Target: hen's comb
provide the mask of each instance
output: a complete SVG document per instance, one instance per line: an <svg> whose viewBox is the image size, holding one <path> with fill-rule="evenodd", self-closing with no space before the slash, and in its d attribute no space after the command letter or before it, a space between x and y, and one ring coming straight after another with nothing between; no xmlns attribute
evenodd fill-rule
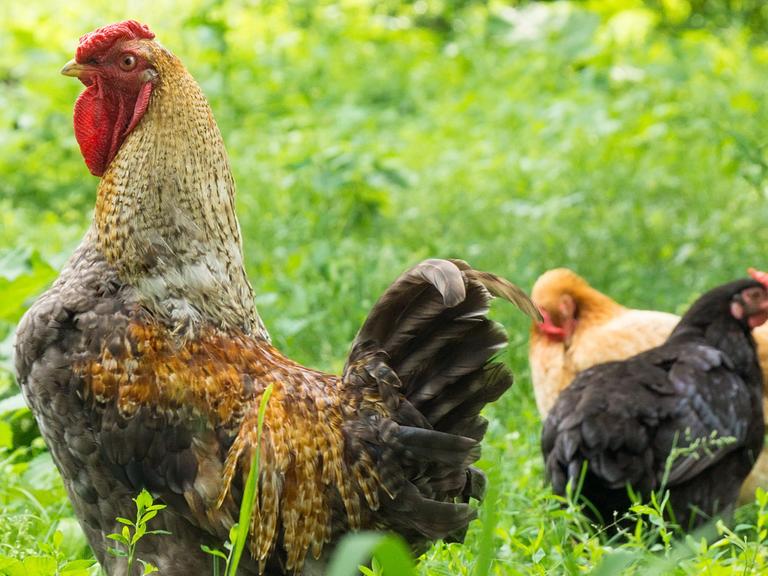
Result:
<svg viewBox="0 0 768 576"><path fill-rule="evenodd" d="M761 283L768 288L768 273L750 267L748 270L748 274L755 280Z"/></svg>
<svg viewBox="0 0 768 576"><path fill-rule="evenodd" d="M99 28L80 37L78 46L76 52L76 61L79 63L84 63L91 59L95 54L102 52L110 48L117 40L124 39L153 39L155 36L148 26L142 24L134 20L126 20Z"/></svg>

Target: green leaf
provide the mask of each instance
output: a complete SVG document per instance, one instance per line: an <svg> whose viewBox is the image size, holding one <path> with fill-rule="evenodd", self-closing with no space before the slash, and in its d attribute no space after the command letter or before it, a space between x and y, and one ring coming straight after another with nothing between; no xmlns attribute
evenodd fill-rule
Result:
<svg viewBox="0 0 768 576"><path fill-rule="evenodd" d="M647 505L641 504L637 504L632 506L631 506L630 510L634 512L639 514L643 514L651 516L658 514L656 510Z"/></svg>
<svg viewBox="0 0 768 576"><path fill-rule="evenodd" d="M78 559L66 563L62 568L62 570L75 570L86 569L90 568L97 563L92 559Z"/></svg>
<svg viewBox="0 0 768 576"><path fill-rule="evenodd" d="M18 321L24 311L27 300L41 292L56 276L57 272L35 252L29 258L27 271L17 275L12 279L0 277L0 316L0 320L6 320L12 322Z"/></svg>
<svg viewBox="0 0 768 576"><path fill-rule="evenodd" d="M13 430L10 424L4 421L0 420L0 449L4 448L8 449L13 448Z"/></svg>
<svg viewBox="0 0 768 576"><path fill-rule="evenodd" d="M53 574L57 571L57 563L55 559L51 557L41 557L36 556L26 558L22 561L23 569L22 567L23 572L8 571L9 576L37 576L46 576Z"/></svg>
<svg viewBox="0 0 768 576"><path fill-rule="evenodd" d="M148 535L170 535L173 533L172 532L165 530L160 529L156 530L147 530L146 533Z"/></svg>
<svg viewBox="0 0 768 576"><path fill-rule="evenodd" d="M52 538L52 542L54 547L58 549L60 547L64 537L62 532L60 530L56 530L53 535Z"/></svg>
<svg viewBox="0 0 768 576"><path fill-rule="evenodd" d="M129 545L129 539L123 534L122 534L113 533L106 536L107 538L121 543L127 546Z"/></svg>
<svg viewBox="0 0 768 576"><path fill-rule="evenodd" d="M0 555L0 570L4 570L4 571L10 567L21 564L18 559L2 555ZM2 573L5 574L5 572Z"/></svg>
<svg viewBox="0 0 768 576"><path fill-rule="evenodd" d="M59 576L88 576L91 569L97 564L92 560L81 559L68 562L59 569Z"/></svg>
<svg viewBox="0 0 768 576"><path fill-rule="evenodd" d="M134 500L136 504L138 510L140 514L148 507L153 504L153 499L151 495L148 491L144 489L137 496Z"/></svg>
<svg viewBox="0 0 768 576"><path fill-rule="evenodd" d="M137 528L133 535L131 539L131 544L135 544L139 539L143 537L146 531L146 524L141 523Z"/></svg>
<svg viewBox="0 0 768 576"><path fill-rule="evenodd" d="M145 524L148 522L157 515L158 512L155 510L145 512L141 517L140 520L140 524Z"/></svg>
<svg viewBox="0 0 768 576"><path fill-rule="evenodd" d="M328 576L356 576L360 565L367 563L371 557L375 555L381 566L385 575L400 576L415 576L415 565L408 549L400 538L396 536L372 532L360 532L345 536L338 545L331 558L327 572Z"/></svg>
<svg viewBox="0 0 768 576"><path fill-rule="evenodd" d="M134 523L130 520L125 518L119 517L117 517L116 520L118 522L131 527L134 527Z"/></svg>
<svg viewBox="0 0 768 576"><path fill-rule="evenodd" d="M213 549L205 545L201 545L201 550L210 555L215 556L221 558L225 560L227 559L227 556L221 551L217 549Z"/></svg>
<svg viewBox="0 0 768 576"><path fill-rule="evenodd" d="M612 576L620 574L634 561L638 559L638 555L629 552L621 551L616 551L605 556L598 566L591 572L591 576Z"/></svg>
<svg viewBox="0 0 768 576"><path fill-rule="evenodd" d="M239 525L240 524L236 523L230 528L229 535L229 541L234 544L237 540L237 538L239 531Z"/></svg>

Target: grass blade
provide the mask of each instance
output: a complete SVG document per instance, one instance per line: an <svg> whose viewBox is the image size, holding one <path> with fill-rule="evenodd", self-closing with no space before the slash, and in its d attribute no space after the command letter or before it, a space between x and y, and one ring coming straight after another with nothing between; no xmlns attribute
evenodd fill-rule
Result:
<svg viewBox="0 0 768 576"><path fill-rule="evenodd" d="M490 572L491 565L494 557L494 533L498 523L499 511L499 484L497 474L494 474L494 477L490 479L484 501L482 515L482 526L478 554L473 576L487 576Z"/></svg>
<svg viewBox="0 0 768 576"><path fill-rule="evenodd" d="M260 401L257 424L257 444L255 448L241 503L232 559L226 576L235 576L245 545L248 539L249 528L255 502L258 497L258 475L260 464L260 444L266 407L272 392L272 383L264 391Z"/></svg>

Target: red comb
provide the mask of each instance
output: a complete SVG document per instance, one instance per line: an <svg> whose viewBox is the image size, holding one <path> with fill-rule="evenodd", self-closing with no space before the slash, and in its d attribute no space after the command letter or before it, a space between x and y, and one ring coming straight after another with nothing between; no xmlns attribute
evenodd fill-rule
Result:
<svg viewBox="0 0 768 576"><path fill-rule="evenodd" d="M768 273L750 267L748 270L748 274L755 280L761 283L768 288Z"/></svg>
<svg viewBox="0 0 768 576"><path fill-rule="evenodd" d="M76 52L76 62L83 63L91 59L97 53L107 50L119 39L153 39L155 36L148 26L142 24L134 20L127 20L122 22L111 24L97 29L80 37L78 46Z"/></svg>

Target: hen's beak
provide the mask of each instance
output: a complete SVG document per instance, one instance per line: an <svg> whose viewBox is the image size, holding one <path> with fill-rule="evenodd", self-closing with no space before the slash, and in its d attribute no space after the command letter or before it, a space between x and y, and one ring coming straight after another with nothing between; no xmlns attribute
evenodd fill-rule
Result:
<svg viewBox="0 0 768 576"><path fill-rule="evenodd" d="M64 65L64 66L61 70L61 74L72 77L80 77L85 70L84 66L76 62L75 59L72 59Z"/></svg>

